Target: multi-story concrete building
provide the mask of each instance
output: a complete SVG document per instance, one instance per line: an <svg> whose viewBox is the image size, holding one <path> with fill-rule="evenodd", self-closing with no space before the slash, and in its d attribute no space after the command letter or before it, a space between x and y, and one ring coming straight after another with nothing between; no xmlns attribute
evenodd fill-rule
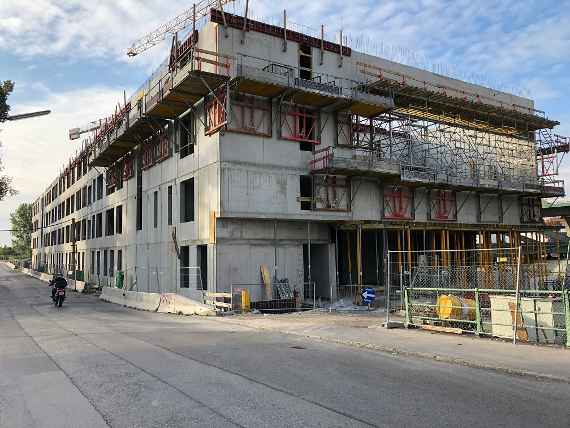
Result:
<svg viewBox="0 0 570 428"><path fill-rule="evenodd" d="M212 10L205 24L182 43L174 43L167 62L116 113L101 123L86 148L47 188L34 204L33 264L37 268L69 270L74 265L74 237L79 275L92 282L109 283L117 271L124 272L127 286L146 291L175 291L192 295L199 284L211 291L228 291L232 284L251 284L253 298L261 298L262 266L266 266L274 279L285 279L307 297L314 281L317 298L328 299L362 284L382 286L384 279L384 260L387 249L411 250L467 248L517 244L521 233L543 229L540 213L541 198L564 195L563 183L554 179L557 153L567 149L567 141L550 131L558 124L536 110L531 100L382 59L330 41Z"/></svg>

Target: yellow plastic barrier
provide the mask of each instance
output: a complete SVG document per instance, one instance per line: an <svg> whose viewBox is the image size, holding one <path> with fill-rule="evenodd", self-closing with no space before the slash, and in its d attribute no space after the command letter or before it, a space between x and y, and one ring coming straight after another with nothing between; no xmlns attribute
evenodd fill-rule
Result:
<svg viewBox="0 0 570 428"><path fill-rule="evenodd" d="M467 320L473 321L476 317L475 301L472 299L461 298L453 295L441 295L437 297L436 310L437 314L440 319Z"/></svg>

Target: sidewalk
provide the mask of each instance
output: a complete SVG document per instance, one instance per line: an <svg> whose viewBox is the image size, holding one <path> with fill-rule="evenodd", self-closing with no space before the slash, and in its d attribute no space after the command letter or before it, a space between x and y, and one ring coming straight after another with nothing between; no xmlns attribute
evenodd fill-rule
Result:
<svg viewBox="0 0 570 428"><path fill-rule="evenodd" d="M313 312L282 315L241 315L230 317L218 318L217 321L236 324L260 330L270 330L317 340L401 355L432 359L440 361L502 372L570 383L570 350L562 348L522 344L515 345L505 341L487 338L479 338L465 334L459 335L430 332L418 329L386 329L381 326L385 317L371 314L345 314Z"/></svg>

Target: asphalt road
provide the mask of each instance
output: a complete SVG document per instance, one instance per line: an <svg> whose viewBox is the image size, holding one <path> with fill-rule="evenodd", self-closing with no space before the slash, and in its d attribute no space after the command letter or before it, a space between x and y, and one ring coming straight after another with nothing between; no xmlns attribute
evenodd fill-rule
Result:
<svg viewBox="0 0 570 428"><path fill-rule="evenodd" d="M568 384L534 380L459 366L316 342L270 332L261 332L214 319L174 316L130 310L100 301L93 297L69 293L63 308L56 308L51 304L47 284L9 270L0 264L0 427L115 427L264 426L279 427L332 426L511 427L567 427L570 419L570 388Z"/></svg>

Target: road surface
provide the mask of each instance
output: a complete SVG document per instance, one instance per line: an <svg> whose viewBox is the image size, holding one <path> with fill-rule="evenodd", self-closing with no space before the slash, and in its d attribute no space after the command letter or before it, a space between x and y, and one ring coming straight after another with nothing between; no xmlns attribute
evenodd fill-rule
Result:
<svg viewBox="0 0 570 428"><path fill-rule="evenodd" d="M570 414L570 388L568 384L542 381L465 367L316 342L273 332L262 332L215 319L175 316L131 310L100 301L94 297L69 293L63 308L56 308L51 304L47 284L0 266L0 427L177 427L200 426L282 427L449 426L487 427L491 426L544 427L567 427Z"/></svg>

